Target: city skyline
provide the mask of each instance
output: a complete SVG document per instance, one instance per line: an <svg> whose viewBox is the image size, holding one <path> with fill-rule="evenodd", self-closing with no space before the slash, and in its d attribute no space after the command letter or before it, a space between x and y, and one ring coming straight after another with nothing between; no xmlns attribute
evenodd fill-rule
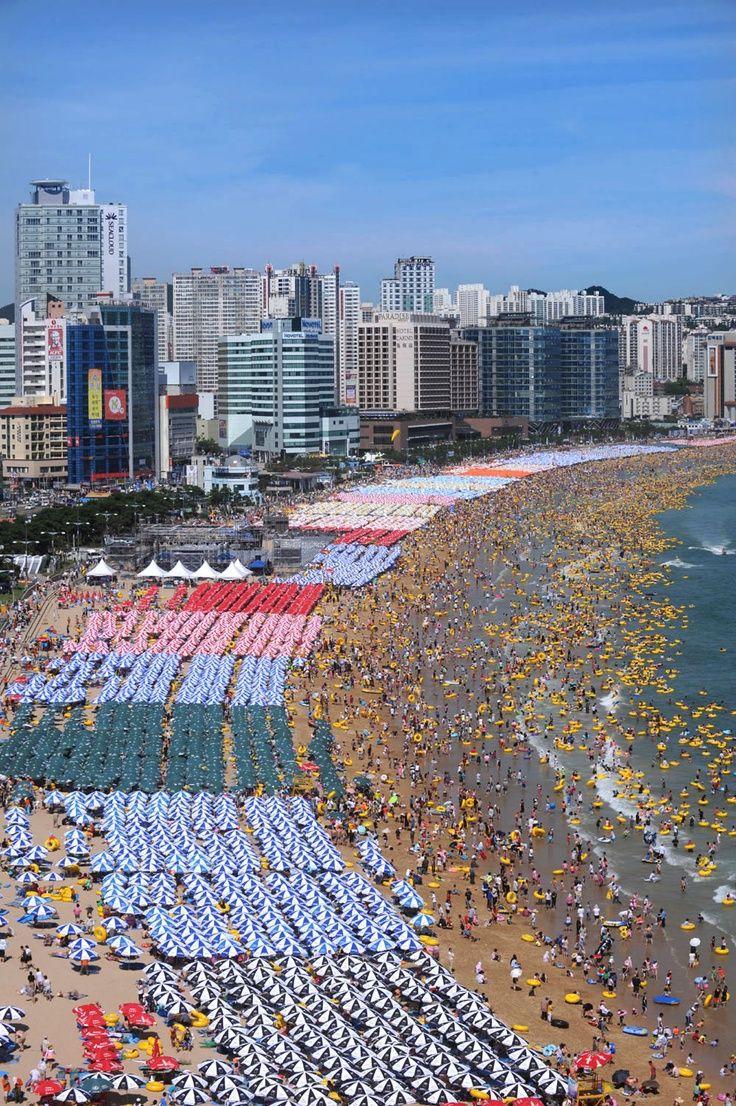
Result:
<svg viewBox="0 0 736 1106"><path fill-rule="evenodd" d="M397 255L433 255L440 287L480 280L488 286L583 287L599 282L619 294L651 299L733 288L733 155L727 140L734 102L732 43L736 12L720 0L702 6L619 4L614 16L574 2L563 19L551 11L496 13L475 2L448 16L445 6L382 5L354 13L329 2L307 16L291 1L272 12L228 3L214 14L190 4L129 5L123 27L87 21L81 4L68 5L66 19L23 28L27 2L13 0L4 7L9 27L0 84L5 110L5 152L0 177L0 301L12 300L13 214L35 177L63 175L74 187L86 183L88 152L93 158L92 182L100 200L128 203L132 275L165 277L195 265L283 266L304 258L328 271L335 263L374 300Z"/></svg>

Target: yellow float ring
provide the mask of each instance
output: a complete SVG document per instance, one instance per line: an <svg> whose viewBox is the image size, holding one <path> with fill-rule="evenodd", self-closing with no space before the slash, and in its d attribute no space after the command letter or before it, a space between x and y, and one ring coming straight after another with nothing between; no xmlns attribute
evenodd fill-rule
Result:
<svg viewBox="0 0 736 1106"><path fill-rule="evenodd" d="M581 1001L581 997L577 992L572 992L565 995L565 1003L572 1005L578 1005Z"/></svg>

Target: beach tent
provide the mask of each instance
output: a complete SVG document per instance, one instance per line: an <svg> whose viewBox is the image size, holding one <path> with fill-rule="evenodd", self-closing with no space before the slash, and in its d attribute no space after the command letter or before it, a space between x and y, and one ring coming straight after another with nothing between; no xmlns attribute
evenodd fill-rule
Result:
<svg viewBox="0 0 736 1106"><path fill-rule="evenodd" d="M167 579L177 579L188 580L192 578L194 574L179 560L178 560L172 569L171 569L165 574Z"/></svg>
<svg viewBox="0 0 736 1106"><path fill-rule="evenodd" d="M219 579L220 575L209 563L205 558L202 564L192 575L193 578L198 579L207 579L212 580Z"/></svg>
<svg viewBox="0 0 736 1106"><path fill-rule="evenodd" d="M162 579L167 575L166 571L159 566L154 557L147 566L137 574L137 578L141 578Z"/></svg>
<svg viewBox="0 0 736 1106"><path fill-rule="evenodd" d="M110 578L116 575L116 570L111 567L105 562L104 558L101 558L97 564L90 570L86 574L87 578L104 579Z"/></svg>
<svg viewBox="0 0 736 1106"><path fill-rule="evenodd" d="M244 579L252 574L249 569L242 565L239 559L234 559L220 575L220 579L238 581Z"/></svg>

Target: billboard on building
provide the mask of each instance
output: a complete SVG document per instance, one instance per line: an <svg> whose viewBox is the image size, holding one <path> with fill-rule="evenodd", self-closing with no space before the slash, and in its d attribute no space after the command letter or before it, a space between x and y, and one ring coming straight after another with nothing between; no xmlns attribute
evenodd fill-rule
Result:
<svg viewBox="0 0 736 1106"><path fill-rule="evenodd" d="M103 413L103 404L102 371L100 368L90 368L88 371L88 418L89 424L92 429L100 429L102 425Z"/></svg>
<svg viewBox="0 0 736 1106"><path fill-rule="evenodd" d="M118 295L126 291L127 286L126 271L127 247L127 207L122 204L100 204L100 238L102 291Z"/></svg>
<svg viewBox="0 0 736 1106"><path fill-rule="evenodd" d="M715 346L710 346L708 352L708 376L713 378L718 376L717 351Z"/></svg>
<svg viewBox="0 0 736 1106"><path fill-rule="evenodd" d="M127 395L125 389L106 389L104 392L104 416L107 421L124 421L127 417Z"/></svg>
<svg viewBox="0 0 736 1106"><path fill-rule="evenodd" d="M47 353L49 361L61 361L64 357L64 328L63 323L57 320L50 320L47 329Z"/></svg>

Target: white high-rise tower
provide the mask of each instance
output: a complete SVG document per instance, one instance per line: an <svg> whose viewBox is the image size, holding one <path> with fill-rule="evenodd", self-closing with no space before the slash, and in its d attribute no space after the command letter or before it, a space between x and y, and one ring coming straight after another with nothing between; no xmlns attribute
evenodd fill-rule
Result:
<svg viewBox="0 0 736 1106"><path fill-rule="evenodd" d="M48 294L68 307L84 307L101 291L118 298L129 290L127 234L127 206L121 203L97 203L92 188L70 189L67 181L60 179L33 180L30 202L19 204L16 210L15 303L20 304L32 298L39 301Z"/></svg>

